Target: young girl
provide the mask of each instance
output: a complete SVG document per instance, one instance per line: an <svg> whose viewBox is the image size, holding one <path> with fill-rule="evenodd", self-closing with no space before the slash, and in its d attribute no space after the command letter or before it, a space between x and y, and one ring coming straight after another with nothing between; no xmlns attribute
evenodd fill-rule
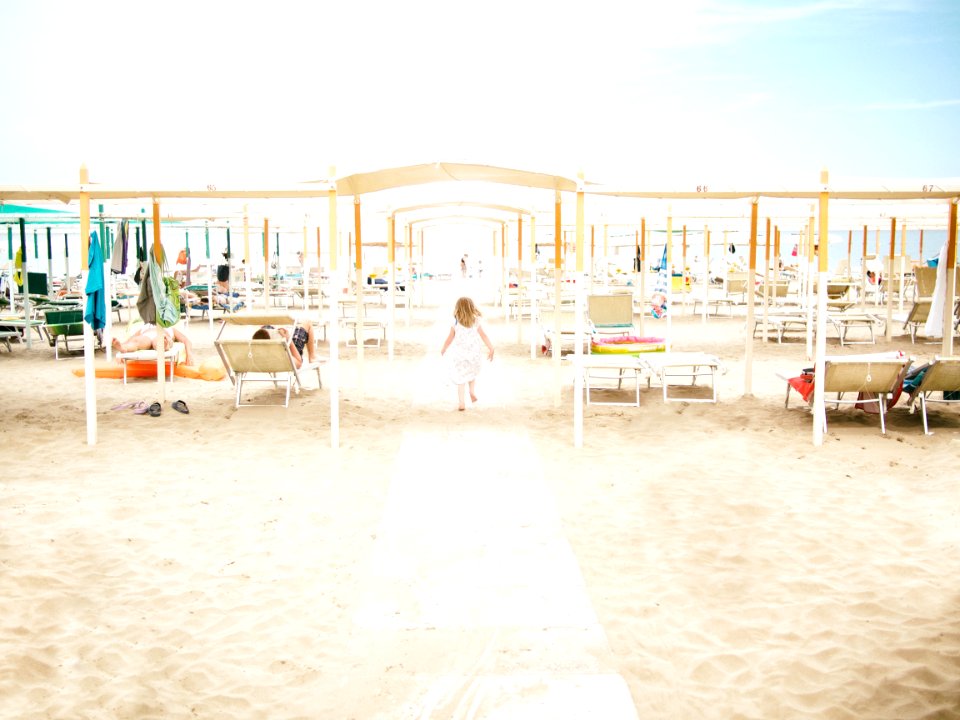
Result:
<svg viewBox="0 0 960 720"><path fill-rule="evenodd" d="M465 384L469 385L470 397L472 402L476 403L475 380L481 369L482 353L481 342L488 348L487 358L492 361L494 354L493 345L480 325L479 320L481 313L470 297L460 297L456 303L454 311L454 322L441 350L441 356L452 346L452 380L457 385L459 404L458 410L463 411L465 407Z"/></svg>

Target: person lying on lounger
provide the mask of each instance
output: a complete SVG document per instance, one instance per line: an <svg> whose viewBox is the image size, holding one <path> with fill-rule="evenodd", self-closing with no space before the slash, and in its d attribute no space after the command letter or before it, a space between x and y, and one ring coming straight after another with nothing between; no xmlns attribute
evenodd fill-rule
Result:
<svg viewBox="0 0 960 720"><path fill-rule="evenodd" d="M301 368L304 361L304 349L307 349L307 361L311 363L315 361L316 347L313 326L308 323L305 327L299 325L294 328L292 339L287 328L282 327L278 329L270 325L263 326L254 332L253 339L272 339L271 331L275 331L283 338L288 341L292 358L297 369Z"/></svg>
<svg viewBox="0 0 960 720"><path fill-rule="evenodd" d="M113 349L117 352L133 352L147 349L158 350L158 330L163 330L164 351L171 349L174 342L181 342L185 349L185 361L187 365L195 365L194 360L192 344L190 340L185 334L175 327L171 328L160 328L156 325L147 323L139 326L136 331L123 342L114 337L112 343Z"/></svg>

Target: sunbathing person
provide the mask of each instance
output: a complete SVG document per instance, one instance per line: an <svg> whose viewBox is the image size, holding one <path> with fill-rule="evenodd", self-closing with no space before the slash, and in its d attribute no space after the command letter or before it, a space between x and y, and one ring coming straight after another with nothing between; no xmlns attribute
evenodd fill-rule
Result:
<svg viewBox="0 0 960 720"><path fill-rule="evenodd" d="M163 331L164 345L164 351L171 349L174 342L181 342L185 348L185 361L187 365L195 365L194 360L192 344L188 337L176 327L168 328L160 328L156 325L147 323L139 326L137 330L125 340L121 342L118 338L113 338L112 347L117 352L133 352L147 349L158 350L158 329Z"/></svg>
<svg viewBox="0 0 960 720"><path fill-rule="evenodd" d="M254 332L253 339L272 339L271 330L275 330L281 337L288 341L291 356L297 369L301 368L304 361L304 349L307 349L307 361L311 363L315 362L316 354L316 347L313 326L308 323L306 327L298 325L294 329L292 339L288 330L283 327L278 329L268 325L263 326Z"/></svg>

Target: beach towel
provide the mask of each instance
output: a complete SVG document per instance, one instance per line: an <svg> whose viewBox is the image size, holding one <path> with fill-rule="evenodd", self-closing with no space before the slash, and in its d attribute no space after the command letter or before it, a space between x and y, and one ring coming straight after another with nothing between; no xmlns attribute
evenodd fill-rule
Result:
<svg viewBox="0 0 960 720"><path fill-rule="evenodd" d="M668 311L667 293L669 280L668 275L669 271L667 267L667 247L665 245L651 301L651 313L653 317L658 319L665 317Z"/></svg>
<svg viewBox="0 0 960 720"><path fill-rule="evenodd" d="M127 251L129 228L129 220L124 220L120 222L116 238L114 242L111 263L111 271L116 274L122 274L126 272L127 264Z"/></svg>
<svg viewBox="0 0 960 720"><path fill-rule="evenodd" d="M96 232L92 232L90 237L89 260L89 271L85 291L87 295L87 305L84 319L95 331L104 328L106 324L106 307L104 287L104 262L99 240Z"/></svg>
<svg viewBox="0 0 960 720"><path fill-rule="evenodd" d="M149 274L149 283L156 309L155 322L161 327L171 327L179 321L180 316L179 287L174 278L166 277L164 273L166 263L166 259L161 246L160 259L158 263L155 252L151 251L148 256ZM149 322L145 317L144 321Z"/></svg>

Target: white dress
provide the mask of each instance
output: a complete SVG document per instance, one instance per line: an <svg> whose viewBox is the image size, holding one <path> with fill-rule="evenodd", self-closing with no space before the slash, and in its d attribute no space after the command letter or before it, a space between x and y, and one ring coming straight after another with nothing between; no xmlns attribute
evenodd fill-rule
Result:
<svg viewBox="0 0 960 720"><path fill-rule="evenodd" d="M476 321L472 327L467 328L454 321L454 331L455 335L449 349L451 361L450 370L452 383L459 385L475 380L481 369L483 342L479 334L479 321Z"/></svg>

